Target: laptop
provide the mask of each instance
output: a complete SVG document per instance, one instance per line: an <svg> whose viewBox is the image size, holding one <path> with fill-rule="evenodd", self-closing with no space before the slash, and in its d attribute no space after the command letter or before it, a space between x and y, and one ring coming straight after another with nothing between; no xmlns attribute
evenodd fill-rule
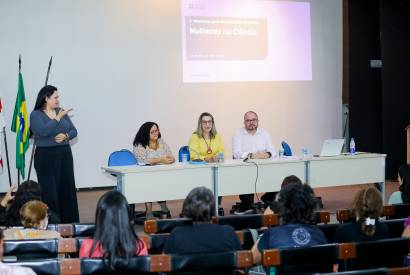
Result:
<svg viewBox="0 0 410 275"><path fill-rule="evenodd" d="M322 157L333 156L337 156L341 154L345 140L343 139L330 139L324 141L320 155Z"/></svg>

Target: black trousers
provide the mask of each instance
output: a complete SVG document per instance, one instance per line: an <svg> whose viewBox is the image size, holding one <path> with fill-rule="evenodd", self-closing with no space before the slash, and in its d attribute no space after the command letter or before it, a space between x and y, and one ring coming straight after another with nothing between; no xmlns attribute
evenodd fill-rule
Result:
<svg viewBox="0 0 410 275"><path fill-rule="evenodd" d="M34 165L39 183L41 187L42 197L43 202L59 216L62 223L68 223L79 222L79 216L77 198L74 175L72 151L69 145L62 145L64 146L42 147L37 147L34 158Z"/></svg>
<svg viewBox="0 0 410 275"><path fill-rule="evenodd" d="M240 206L243 211L250 209L254 202L254 194L242 194L244 195L239 195L240 201L241 199L241 204ZM261 196L261 198L262 202L266 203L270 203L274 201L276 196L277 192L268 192Z"/></svg>

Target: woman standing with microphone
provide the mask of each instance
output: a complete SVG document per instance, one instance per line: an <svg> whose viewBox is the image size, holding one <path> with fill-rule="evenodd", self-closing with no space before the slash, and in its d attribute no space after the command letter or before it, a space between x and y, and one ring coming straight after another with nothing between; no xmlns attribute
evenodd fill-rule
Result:
<svg viewBox="0 0 410 275"><path fill-rule="evenodd" d="M34 136L34 140L36 148L34 159L34 166L42 192L42 200L53 210L59 215L62 223L68 223L79 222L79 217L75 183L73 165L73 158L69 141L77 136L77 131L67 114L73 109L64 109L59 107L59 95L56 87L47 84L39 91L34 109L30 116L30 128Z"/></svg>

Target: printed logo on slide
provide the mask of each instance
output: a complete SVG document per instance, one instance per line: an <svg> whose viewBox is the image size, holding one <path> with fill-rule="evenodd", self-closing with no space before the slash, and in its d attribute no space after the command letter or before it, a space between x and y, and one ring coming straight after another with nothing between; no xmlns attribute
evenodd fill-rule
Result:
<svg viewBox="0 0 410 275"><path fill-rule="evenodd" d="M185 17L186 35L186 51L188 60L261 60L267 58L267 22L265 18L218 17L189 16Z"/></svg>

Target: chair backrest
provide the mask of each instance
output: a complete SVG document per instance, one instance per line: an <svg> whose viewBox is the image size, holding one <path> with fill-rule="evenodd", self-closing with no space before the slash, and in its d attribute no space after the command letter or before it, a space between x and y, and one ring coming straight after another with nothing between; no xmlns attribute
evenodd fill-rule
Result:
<svg viewBox="0 0 410 275"><path fill-rule="evenodd" d="M360 242L355 243L355 256L353 259L347 260L346 265L346 270L354 270L374 268L383 267L399 267L403 266L405 256L410 252L410 239L406 238L393 238L391 239L386 239L374 241Z"/></svg>
<svg viewBox="0 0 410 275"><path fill-rule="evenodd" d="M320 245L309 247L287 248L265 250L262 254L262 265L267 268L267 274L270 274L270 268L276 267L275 274L297 274L304 273L306 274L316 272L331 272L334 264L339 260L339 244L327 244L325 245Z"/></svg>
<svg viewBox="0 0 410 275"><path fill-rule="evenodd" d="M175 218L177 219L173 219L151 220L146 220L144 223L144 232L149 234L154 233L168 233L172 231L175 227L182 226L192 225L192 221L191 219L183 218Z"/></svg>
<svg viewBox="0 0 410 275"><path fill-rule="evenodd" d="M267 215L261 214L252 214L248 215L240 215L224 216L214 217L211 222L215 224L226 225L230 225L236 230L249 229L247 228L257 229L263 227L268 227L275 226L279 225L279 218L278 214L271 214Z"/></svg>
<svg viewBox="0 0 410 275"><path fill-rule="evenodd" d="M187 156L187 161L190 161L190 154L189 147L187 146L182 146L179 150L178 157L179 155L179 162L182 162L182 158L183 154L186 154Z"/></svg>
<svg viewBox="0 0 410 275"><path fill-rule="evenodd" d="M384 206L384 216L386 216L386 219L391 219L408 218L406 217L410 216L410 203L402 203L404 204L400 204L388 205Z"/></svg>
<svg viewBox="0 0 410 275"><path fill-rule="evenodd" d="M108 270L104 264L103 259L95 259L87 258L81 259L81 275L98 274L148 274L160 272L171 272L171 256L167 255L151 255L149 256L143 256L130 258L127 265L123 268L113 271Z"/></svg>
<svg viewBox="0 0 410 275"><path fill-rule="evenodd" d="M30 259L49 258L56 257L60 254L65 253L76 253L78 252L76 240L71 238L65 238L63 239L45 239L23 240L8 240L4 241L4 255L16 256L18 260L19 259Z"/></svg>
<svg viewBox="0 0 410 275"><path fill-rule="evenodd" d="M132 152L126 149L123 149L119 151L115 151L110 154L108 161L108 166L120 166L133 165L137 164L137 160Z"/></svg>
<svg viewBox="0 0 410 275"><path fill-rule="evenodd" d="M185 272L191 271L201 272L205 272L208 274L212 274L215 272L220 272L224 271L224 274L230 274L229 271L232 272L237 269L245 269L245 274L248 274L248 269L253 266L253 259L251 251L242 250L242 251L221 252L217 253L205 253L184 255L182 254L175 254L171 255L172 266L172 270L178 272L182 271Z"/></svg>
<svg viewBox="0 0 410 275"><path fill-rule="evenodd" d="M378 268L374 269L370 269L360 270L348 271L333 273L335 272L327 273L315 273L315 275L336 275L334 274L341 275L386 275L391 274L389 275L400 274L409 274L407 273L394 273L395 270L390 270L387 268ZM403 271L408 272L410 269L406 268L398 270L396 272L398 271L403 272Z"/></svg>
<svg viewBox="0 0 410 275"><path fill-rule="evenodd" d="M292 151L289 145L289 144L284 141L283 140L281 144L284 151L284 156L292 156Z"/></svg>

